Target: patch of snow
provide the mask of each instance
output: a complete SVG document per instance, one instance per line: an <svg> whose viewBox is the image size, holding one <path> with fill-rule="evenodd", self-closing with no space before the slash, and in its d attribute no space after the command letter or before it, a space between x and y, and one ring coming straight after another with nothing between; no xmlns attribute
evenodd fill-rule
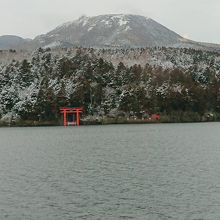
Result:
<svg viewBox="0 0 220 220"><path fill-rule="evenodd" d="M44 46L43 49L50 48L54 48L59 46L62 44L58 41L55 41L49 44Z"/></svg>
<svg viewBox="0 0 220 220"><path fill-rule="evenodd" d="M129 21L127 20L125 15L116 15L111 17L113 18L111 19L117 19L118 20L118 24L121 26L125 25L129 23Z"/></svg>
<svg viewBox="0 0 220 220"><path fill-rule="evenodd" d="M80 17L78 21L79 21L80 25L81 23L83 27L84 26L88 23L89 17L83 16L81 17Z"/></svg>
<svg viewBox="0 0 220 220"><path fill-rule="evenodd" d="M115 19L115 18L118 19L124 19L125 17L126 16L122 14L120 15L113 15L112 18Z"/></svg>
<svg viewBox="0 0 220 220"><path fill-rule="evenodd" d="M125 31L128 31L133 29L129 26L126 26Z"/></svg>
<svg viewBox="0 0 220 220"><path fill-rule="evenodd" d="M119 25L122 26L128 24L128 21L126 20L120 19L119 21Z"/></svg>
<svg viewBox="0 0 220 220"><path fill-rule="evenodd" d="M105 20L105 19L100 22L103 23L107 26L112 26L112 22L109 20Z"/></svg>
<svg viewBox="0 0 220 220"><path fill-rule="evenodd" d="M84 20L86 21L83 21L82 26L85 26L86 25L88 21Z"/></svg>
<svg viewBox="0 0 220 220"><path fill-rule="evenodd" d="M162 97L165 97L167 95L169 87L169 84L166 82L165 81L162 85L157 88L156 89L156 93Z"/></svg>
<svg viewBox="0 0 220 220"><path fill-rule="evenodd" d="M87 31L89 32L90 31L97 25L95 24L94 24L90 26Z"/></svg>
<svg viewBox="0 0 220 220"><path fill-rule="evenodd" d="M95 27L91 26L93 27L88 28L88 33L90 31Z"/></svg>

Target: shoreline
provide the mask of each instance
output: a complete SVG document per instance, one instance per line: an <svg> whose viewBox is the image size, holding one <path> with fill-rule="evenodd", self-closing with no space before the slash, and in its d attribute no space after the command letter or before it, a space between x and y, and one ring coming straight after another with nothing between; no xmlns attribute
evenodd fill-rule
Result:
<svg viewBox="0 0 220 220"><path fill-rule="evenodd" d="M182 121L176 120L178 121L171 120L173 121L161 120L142 120L138 119L136 120L116 120L104 121L106 120L100 121L81 121L80 126L100 125L123 125L129 124L127 125L137 124L135 125L142 124L164 124L191 123L199 123L216 122L220 122L219 120L203 120L197 121L199 120L186 121ZM63 126L62 122L58 121L33 121L29 120L27 121L22 121L9 123L5 122L0 122L0 127L52 127L59 126L63 127ZM66 127L73 127L70 125Z"/></svg>

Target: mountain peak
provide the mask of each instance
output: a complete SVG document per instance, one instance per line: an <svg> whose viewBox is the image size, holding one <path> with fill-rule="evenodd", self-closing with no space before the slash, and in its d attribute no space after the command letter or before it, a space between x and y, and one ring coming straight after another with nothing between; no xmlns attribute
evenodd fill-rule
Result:
<svg viewBox="0 0 220 220"><path fill-rule="evenodd" d="M107 25L111 24L117 21L120 26L128 24L131 20L140 19L142 19L142 21L146 21L146 20L150 19L150 18L138 15L130 14L107 14L105 15L93 16L89 17L84 15L85 16L82 16L78 19L72 22L68 22L68 24L73 24L75 23L82 24L82 26L84 26L91 20L96 21L94 22L99 22L104 23Z"/></svg>
<svg viewBox="0 0 220 220"><path fill-rule="evenodd" d="M39 47L48 48L46 47L55 48L53 47L64 48L78 46L84 47L105 48L112 48L116 47L125 48L135 48L158 47L183 47L201 49L209 49L212 47L216 48L216 46L201 44L203 43L194 42L184 38L148 17L132 14L105 14L107 15L90 16L92 17L82 16L73 21L67 22L59 26L45 34L37 36L34 40L25 44L25 48L31 50Z"/></svg>
<svg viewBox="0 0 220 220"><path fill-rule="evenodd" d="M41 36L39 42L44 44L41 46L51 45L51 43L59 41L71 43L72 45L86 47L142 47L165 46L170 46L174 44L180 43L181 36L175 33L153 20L148 17L138 15L130 14L107 14L105 15L94 16L90 17L86 16L82 16L76 20L62 24L53 30L49 32L45 35Z"/></svg>

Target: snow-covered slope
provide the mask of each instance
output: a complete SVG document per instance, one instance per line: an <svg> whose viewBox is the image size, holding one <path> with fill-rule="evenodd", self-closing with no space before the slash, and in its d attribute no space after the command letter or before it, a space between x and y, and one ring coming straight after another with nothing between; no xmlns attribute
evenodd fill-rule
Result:
<svg viewBox="0 0 220 220"><path fill-rule="evenodd" d="M116 15L103 15L92 17L88 17L84 16L75 21L66 23L60 26L44 35L38 36L34 41L43 46L46 46L43 44L50 44L58 41L67 42L77 46L90 47L141 47L164 46L171 46L182 42L183 38L177 34L151 19L143 16L135 15L126 15L118 14Z"/></svg>

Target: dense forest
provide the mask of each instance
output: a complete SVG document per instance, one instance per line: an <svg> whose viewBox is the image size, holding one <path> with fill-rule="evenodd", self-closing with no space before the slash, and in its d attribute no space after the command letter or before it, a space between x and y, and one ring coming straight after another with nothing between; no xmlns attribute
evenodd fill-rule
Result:
<svg viewBox="0 0 220 220"><path fill-rule="evenodd" d="M109 118L117 119L120 118L128 119L132 118L139 119L147 118L149 114L156 113L160 113L163 121L187 121L218 120L220 113L220 54L213 52L207 52L190 49L178 49L164 48L127 50L115 51L115 57L113 51L103 50L98 52L91 49L84 50L79 48L72 53L68 51L59 55L53 52L49 49L43 49L39 48L29 59L24 59L19 61L13 60L9 63L0 65L0 117L2 121L52 121L56 122L60 120L59 108L63 106L78 106L83 107L84 111L83 118L86 120ZM149 54L151 51L151 58L141 59L141 63L131 64L120 62L115 62L119 56L122 58L127 56L137 54ZM136 57L133 61L141 58ZM144 59L146 61L143 66Z"/></svg>

